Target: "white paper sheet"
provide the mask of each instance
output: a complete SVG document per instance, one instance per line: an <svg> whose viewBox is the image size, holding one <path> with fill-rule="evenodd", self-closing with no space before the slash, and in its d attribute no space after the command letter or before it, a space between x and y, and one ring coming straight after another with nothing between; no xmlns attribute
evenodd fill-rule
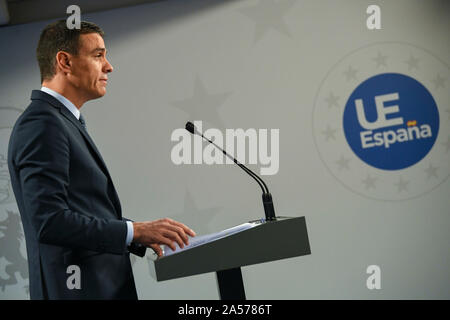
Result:
<svg viewBox="0 0 450 320"><path fill-rule="evenodd" d="M168 256L175 253L181 252L188 249L214 241L251 228L252 228L260 223L253 222L245 223L231 228L220 231L220 232L204 235L189 238L189 245L185 246L181 250L176 243L176 250L174 251L169 247L165 245L161 246L164 252L163 256Z"/></svg>

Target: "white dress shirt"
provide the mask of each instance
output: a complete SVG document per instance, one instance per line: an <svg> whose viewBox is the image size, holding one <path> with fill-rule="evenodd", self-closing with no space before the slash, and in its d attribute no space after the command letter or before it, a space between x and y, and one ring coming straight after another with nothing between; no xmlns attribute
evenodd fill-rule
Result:
<svg viewBox="0 0 450 320"><path fill-rule="evenodd" d="M70 101L66 98L53 90L46 87L42 86L40 90L52 96L62 103L76 118L78 121L80 117L80 112L78 108ZM128 221L126 221L127 225L127 232L126 243L127 247L132 241L134 234L133 226L132 222Z"/></svg>

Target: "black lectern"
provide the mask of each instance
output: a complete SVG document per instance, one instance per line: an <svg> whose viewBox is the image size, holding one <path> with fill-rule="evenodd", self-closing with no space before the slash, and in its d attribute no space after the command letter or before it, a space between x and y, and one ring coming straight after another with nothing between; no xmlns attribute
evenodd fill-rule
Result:
<svg viewBox="0 0 450 320"><path fill-rule="evenodd" d="M216 272L220 296L222 300L245 300L245 293L240 266L250 265L310 254L310 247L307 232L305 217L285 218L277 217L277 220L261 223L254 227L226 237L167 256L156 259L151 267L153 268L152 272L157 281L161 281L211 272Z"/></svg>

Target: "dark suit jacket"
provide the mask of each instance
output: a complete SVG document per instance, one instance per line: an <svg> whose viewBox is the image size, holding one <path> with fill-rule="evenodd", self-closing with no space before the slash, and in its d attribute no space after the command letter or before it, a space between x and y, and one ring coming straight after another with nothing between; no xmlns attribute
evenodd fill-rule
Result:
<svg viewBox="0 0 450 320"><path fill-rule="evenodd" d="M145 255L145 247L135 244L127 248L126 243L127 226L122 214L119 199L103 159L90 137L73 114L55 98L39 90L33 90L31 97L32 102L15 123L9 142L8 163L12 185L21 216L25 234L27 249L31 299L137 299L135 284L129 257L129 251L141 256ZM80 271L81 289L69 289L68 278L75 275L68 266L77 265Z"/></svg>

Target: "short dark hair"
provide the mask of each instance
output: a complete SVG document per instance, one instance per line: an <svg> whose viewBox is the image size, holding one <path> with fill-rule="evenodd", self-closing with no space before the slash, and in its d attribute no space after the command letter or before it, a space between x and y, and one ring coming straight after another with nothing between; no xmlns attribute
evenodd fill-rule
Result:
<svg viewBox="0 0 450 320"><path fill-rule="evenodd" d="M74 55L78 55L79 43L79 38L81 34L97 33L103 37L104 33L100 27L90 22L82 21L80 25L80 29L69 29L66 24L66 20L59 20L46 26L41 33L37 48L36 53L41 75L41 83L45 80L52 79L55 74L56 55L58 51L64 51Z"/></svg>

